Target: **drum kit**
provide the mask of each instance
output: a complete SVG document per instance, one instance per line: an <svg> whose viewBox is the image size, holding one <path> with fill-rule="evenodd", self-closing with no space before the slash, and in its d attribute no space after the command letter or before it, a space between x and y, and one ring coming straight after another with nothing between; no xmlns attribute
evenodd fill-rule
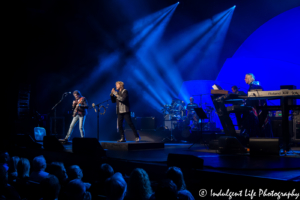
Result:
<svg viewBox="0 0 300 200"><path fill-rule="evenodd" d="M165 129L170 129L168 130L176 129L183 130L187 128L193 128L197 129L197 124L201 122L200 121L194 110L194 108L198 107L197 104L185 106L185 102L179 99L174 99L176 100L173 100L172 104L167 104L162 107L161 111L164 116L164 125ZM207 115L209 122L212 121L214 112L214 108L212 106L208 106L208 103L202 103L203 107L204 107L204 111Z"/></svg>

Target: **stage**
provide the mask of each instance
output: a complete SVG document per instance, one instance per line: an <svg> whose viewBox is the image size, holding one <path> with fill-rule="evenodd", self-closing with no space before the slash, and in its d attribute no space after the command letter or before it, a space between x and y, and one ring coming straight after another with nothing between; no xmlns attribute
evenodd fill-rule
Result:
<svg viewBox="0 0 300 200"><path fill-rule="evenodd" d="M208 146L197 144L194 145L189 149L192 143L161 143L164 147L161 146L157 148L149 149L127 150L117 147L114 149L105 149L107 159L119 160L133 163L136 162L152 165L156 165L167 166L168 155L173 154L192 155L197 157L203 159L203 169L198 169L203 171L242 176L248 177L279 180L286 181L294 179L300 181L300 147L292 147L292 150L285 155L282 151L280 156L250 156L250 153L222 154L217 150L212 150L208 149ZM136 142L128 141L125 143L119 143L111 141L100 141L100 143L104 148L108 144L114 144L114 146L124 146L127 144L137 144ZM64 146L68 152L72 152L72 144L64 145ZM137 145L143 145L143 142L142 142ZM149 142L145 142L145 144L149 145ZM153 143L157 145L158 143Z"/></svg>

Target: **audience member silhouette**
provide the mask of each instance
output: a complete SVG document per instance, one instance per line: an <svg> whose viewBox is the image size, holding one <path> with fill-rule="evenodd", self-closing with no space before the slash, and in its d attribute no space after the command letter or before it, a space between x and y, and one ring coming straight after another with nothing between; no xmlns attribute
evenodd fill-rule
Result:
<svg viewBox="0 0 300 200"><path fill-rule="evenodd" d="M9 171L9 179L8 177L9 183L11 183L15 182L17 177L18 177L17 166L18 163L20 159L18 156L15 156L11 158L8 173Z"/></svg>
<svg viewBox="0 0 300 200"><path fill-rule="evenodd" d="M149 178L149 177L146 171L140 168L137 168L133 170L130 176L128 184L127 195L125 199L136 200L146 200L150 198L153 192L152 191L151 184Z"/></svg>
<svg viewBox="0 0 300 200"><path fill-rule="evenodd" d="M49 176L43 179L40 184L41 188L41 193L42 199L40 200L57 200L59 195L60 189L61 188L59 182L59 181L57 177L53 175L49 175Z"/></svg>
<svg viewBox="0 0 300 200"><path fill-rule="evenodd" d="M61 162L52 162L49 166L48 164L46 171L50 174L55 175L58 179L61 186L61 187L65 186L65 185L67 182L68 176L66 172L66 170L63 163Z"/></svg>
<svg viewBox="0 0 300 200"><path fill-rule="evenodd" d="M112 177L108 178L106 182L107 186L107 192L106 197L107 195L107 200L123 200L125 196L127 188L127 184L124 179L121 173L117 172Z"/></svg>
<svg viewBox="0 0 300 200"><path fill-rule="evenodd" d="M14 187L9 184L8 183L8 173L5 167L4 166L0 166L0 199L12 199L17 200L21 199L17 191Z"/></svg>
<svg viewBox="0 0 300 200"><path fill-rule="evenodd" d="M184 179L183 174L180 168L176 167L171 167L167 170L166 174L166 178L169 179L171 179L176 185L177 186L178 194L179 199L183 198L184 199L194 200L194 198L191 193L187 190L186 189L186 185Z"/></svg>
<svg viewBox="0 0 300 200"><path fill-rule="evenodd" d="M172 180L168 179L162 179L158 184L154 195L152 195L150 199L161 200L167 200L165 199L172 200L177 200L177 194L178 196L177 187L176 185Z"/></svg>
<svg viewBox="0 0 300 200"><path fill-rule="evenodd" d="M20 196L22 199L30 197L29 196L29 182L28 184L29 179L30 167L30 163L28 159L26 158L20 158L20 161L19 161L17 166L18 176L14 185L17 191L19 192Z"/></svg>
<svg viewBox="0 0 300 200"><path fill-rule="evenodd" d="M61 199L72 200L91 200L91 195L88 191L87 193L85 185L80 179L73 179L75 180L71 180L66 186L66 188L65 197Z"/></svg>
<svg viewBox="0 0 300 200"><path fill-rule="evenodd" d="M70 166L70 167L68 171L68 180L70 181L76 179L80 179L81 181L83 177L83 173L81 169L78 165L74 165ZM87 190L91 187L91 184L89 183L84 183Z"/></svg>
<svg viewBox="0 0 300 200"><path fill-rule="evenodd" d="M19 161L17 166L18 176L19 179L25 179L23 178L27 179L29 178L30 168L30 163L28 159L26 158L20 158L20 161Z"/></svg>
<svg viewBox="0 0 300 200"><path fill-rule="evenodd" d="M114 170L113 169L109 164L105 163L101 165L99 170L97 173L97 179L91 186L90 191L92 195L92 198L96 197L98 195L104 195L105 193L105 181L109 178L114 174Z"/></svg>
<svg viewBox="0 0 300 200"><path fill-rule="evenodd" d="M0 165L4 167L6 170L7 172L9 169L9 167L10 157L8 153L9 152L1 152L0 157Z"/></svg>
<svg viewBox="0 0 300 200"><path fill-rule="evenodd" d="M49 173L45 172L46 166L47 166L45 158L41 155L34 158L32 164L32 170L33 170L30 176L30 180L36 182L40 183L41 181L49 175Z"/></svg>
<svg viewBox="0 0 300 200"><path fill-rule="evenodd" d="M8 153L2 153L0 158L1 164L1 174L0 199L17 199L40 200L55 200L59 199L80 200L90 200L93 196L87 191L91 186L91 191L95 199L99 199L104 194L108 200L121 200L125 199L136 200L160 200L164 199L173 200L194 200L192 194L187 190L183 174L180 168L176 167L170 167L166 172L166 179L161 180L158 184L154 194L152 190L148 174L144 169L138 168L133 170L128 179L128 186L121 173L118 172L114 174L113 168L107 163L102 164L97 174L97 179L93 185L82 182L83 174L81 168L77 165L73 165L68 168L67 174L63 163L59 162L53 162L47 166L44 156L38 156L33 159L32 165L33 171L29 176L30 168L30 163L28 159L15 157L10 158ZM18 176L13 183L9 185L9 176L14 180L14 176ZM10 176L9 173L14 174Z"/></svg>

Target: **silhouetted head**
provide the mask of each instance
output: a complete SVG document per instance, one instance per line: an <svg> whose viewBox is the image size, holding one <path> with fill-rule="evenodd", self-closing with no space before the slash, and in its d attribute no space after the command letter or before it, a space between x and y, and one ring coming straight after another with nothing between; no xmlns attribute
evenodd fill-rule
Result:
<svg viewBox="0 0 300 200"><path fill-rule="evenodd" d="M66 193L67 199L72 200L86 200L91 199L90 193L86 191L86 188L84 183L79 179L73 179L75 180L71 180L66 186Z"/></svg>
<svg viewBox="0 0 300 200"><path fill-rule="evenodd" d="M17 165L20 159L18 156L15 156L11 158L10 172L17 172Z"/></svg>
<svg viewBox="0 0 300 200"><path fill-rule="evenodd" d="M192 97L189 98L191 104L192 103L194 102L194 98Z"/></svg>
<svg viewBox="0 0 300 200"><path fill-rule="evenodd" d="M21 178L29 177L30 169L30 163L28 159L26 158L20 158L20 161L18 162L17 169L18 173L18 177Z"/></svg>
<svg viewBox="0 0 300 200"><path fill-rule="evenodd" d="M100 168L98 178L98 180L103 181L104 181L108 178L109 178L114 174L114 170L113 169L109 164L105 163L101 165Z"/></svg>
<svg viewBox="0 0 300 200"><path fill-rule="evenodd" d="M167 200L165 199L172 200L177 200L177 194L178 194L177 190L177 186L176 185L172 180L168 179L162 179L157 186L155 193L155 199L158 200Z"/></svg>
<svg viewBox="0 0 300 200"><path fill-rule="evenodd" d="M180 168L176 167L171 167L167 170L166 174L166 178L169 179L171 179L176 185L178 190L182 190L186 189L186 187L184 179L183 174Z"/></svg>
<svg viewBox="0 0 300 200"><path fill-rule="evenodd" d="M132 171L128 184L128 195L130 199L146 199L150 197L153 192L152 191L151 184L148 175L146 171L140 168L137 168Z"/></svg>
<svg viewBox="0 0 300 200"><path fill-rule="evenodd" d="M9 168L10 157L8 153L8 152L1 152L0 157L0 165L2 165L8 172Z"/></svg>
<svg viewBox="0 0 300 200"><path fill-rule="evenodd" d="M118 172L111 176L113 177L108 178L106 182L107 186L107 198L110 200L122 200L124 199L127 188L127 184L124 179L122 175Z"/></svg>
<svg viewBox="0 0 300 200"><path fill-rule="evenodd" d="M43 171L45 170L47 165L46 162L45 158L41 155L42 156L38 156L33 159L32 166L33 171L38 171L36 172Z"/></svg>
<svg viewBox="0 0 300 200"><path fill-rule="evenodd" d="M236 86L232 86L232 88L231 88L233 93L236 93L238 91L238 87Z"/></svg>
<svg viewBox="0 0 300 200"><path fill-rule="evenodd" d="M56 176L58 179L60 183L61 184L66 181L66 180L68 177L66 171L66 170L63 163L59 162L52 162L51 164L47 166L47 172L51 174Z"/></svg>
<svg viewBox="0 0 300 200"><path fill-rule="evenodd" d="M43 197L43 200L53 200L57 199L61 188L60 185L59 181L57 177L53 175L49 175L49 176L43 179L40 184L41 189L41 193Z"/></svg>
<svg viewBox="0 0 300 200"><path fill-rule="evenodd" d="M83 176L83 174L81 168L77 165L74 165L70 166L70 167L68 171L68 174L69 180L78 179L80 179L81 180Z"/></svg>
<svg viewBox="0 0 300 200"><path fill-rule="evenodd" d="M1 165L0 166L0 189L3 190L3 188L7 185L8 179L8 173L6 169L6 168Z"/></svg>

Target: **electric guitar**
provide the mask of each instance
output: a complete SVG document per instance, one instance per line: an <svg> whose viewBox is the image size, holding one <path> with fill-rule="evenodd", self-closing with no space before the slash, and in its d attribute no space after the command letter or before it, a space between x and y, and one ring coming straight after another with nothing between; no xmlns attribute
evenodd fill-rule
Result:
<svg viewBox="0 0 300 200"><path fill-rule="evenodd" d="M73 117L75 117L76 116L79 105L80 103L81 105L82 100L83 102L84 97L81 97L78 102L75 108L73 113Z"/></svg>

